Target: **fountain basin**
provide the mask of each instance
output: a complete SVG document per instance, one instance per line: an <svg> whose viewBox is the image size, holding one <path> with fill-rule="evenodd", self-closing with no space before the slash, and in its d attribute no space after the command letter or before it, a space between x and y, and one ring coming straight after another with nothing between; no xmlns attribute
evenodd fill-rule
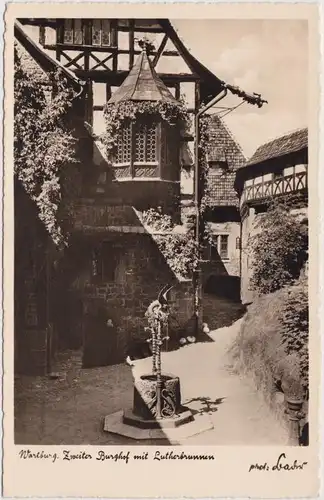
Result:
<svg viewBox="0 0 324 500"><path fill-rule="evenodd" d="M156 392L157 384L157 376L154 374L144 374L134 380L133 413L134 415L142 419L151 421L156 418L156 412L157 396ZM161 377L162 384L161 391L161 415L163 419L177 418L177 417L181 411L181 401L180 378L172 374L162 374Z"/></svg>

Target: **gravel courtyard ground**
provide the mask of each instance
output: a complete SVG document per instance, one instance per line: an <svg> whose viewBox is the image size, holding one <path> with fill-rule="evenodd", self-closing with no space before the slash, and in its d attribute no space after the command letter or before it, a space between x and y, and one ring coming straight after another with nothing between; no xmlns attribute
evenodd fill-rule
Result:
<svg viewBox="0 0 324 500"><path fill-rule="evenodd" d="M97 445L156 444L170 444L167 438L163 441L135 441L102 431L103 419L106 415L132 406L133 390L133 376L150 370L151 358L136 361L133 370L126 365L119 365L82 371L79 352L66 352L60 362L60 370L65 369L66 377L55 380L50 380L44 377L17 377L15 381L15 439L17 444ZM230 370L227 351L238 331L240 320L231 326L216 330L210 334L214 342L198 343L162 355L163 370L180 376L182 400L185 405L203 414L208 414L214 425L213 429L179 442L178 444L200 445L285 445L288 441L288 434L286 429L269 410L251 381Z"/></svg>

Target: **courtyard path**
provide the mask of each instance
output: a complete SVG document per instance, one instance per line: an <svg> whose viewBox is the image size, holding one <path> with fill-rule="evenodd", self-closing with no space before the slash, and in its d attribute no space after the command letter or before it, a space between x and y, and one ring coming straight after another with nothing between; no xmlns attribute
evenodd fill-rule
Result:
<svg viewBox="0 0 324 500"><path fill-rule="evenodd" d="M136 361L132 371L126 364L82 371L77 363L78 353L70 353L66 361L66 378L62 380L23 377L16 380L15 429L17 444L121 445L132 444L169 444L166 434L166 441L136 441L103 432L103 416L132 406L133 391L132 386L133 376L150 370L151 358ZM180 377L183 404L205 415L213 421L214 428L205 432L178 442L178 444L198 445L286 445L288 440L287 430L282 424L270 411L250 380L232 371L227 351L238 332L240 320L229 327L218 329L210 334L214 342L200 343L184 347L172 352L162 354L163 371L174 373Z"/></svg>
<svg viewBox="0 0 324 500"><path fill-rule="evenodd" d="M162 365L165 372L173 373L180 376L182 399L184 405L203 414L208 415L214 425L213 429L179 442L179 444L202 445L282 445L288 443L288 435L287 431L280 421L270 412L260 393L256 390L252 380L240 375L232 370L231 361L228 350L238 333L240 324L240 320L230 326L213 331L210 335L214 342L208 343L199 343L184 347L177 351L165 353L162 358ZM134 373L139 374L148 370L150 366L150 358L136 362Z"/></svg>

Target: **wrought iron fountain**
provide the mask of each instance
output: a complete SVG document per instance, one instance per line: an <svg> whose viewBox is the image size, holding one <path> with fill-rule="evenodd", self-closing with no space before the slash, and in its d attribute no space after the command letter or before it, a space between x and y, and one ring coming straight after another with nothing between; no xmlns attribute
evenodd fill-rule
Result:
<svg viewBox="0 0 324 500"><path fill-rule="evenodd" d="M151 372L137 375L135 369L133 395L133 405L132 409L122 410L106 416L104 422L104 430L113 433L135 439L168 439L169 441L186 438L213 428L212 422L206 417L201 416L197 419L190 409L181 404L180 380L178 376L169 373L165 373L162 369L162 345L169 340L168 331L169 307L168 294L172 287L166 285L158 295L158 299L151 303L146 312L148 326L146 330L149 334L147 341L151 344L152 360L152 367Z"/></svg>
<svg viewBox="0 0 324 500"><path fill-rule="evenodd" d="M152 360L152 369L151 373L142 374L134 380L134 397L132 410L124 412L123 422L128 424L146 428L174 427L192 420L191 412L186 408L181 405L181 401L180 380L178 376L171 374L162 372L162 349L164 342L169 341L168 331L169 307L168 295L172 287L167 285L159 292L158 299L153 301L148 308L145 315L148 322L148 326L147 330L150 335L147 341L151 344Z"/></svg>

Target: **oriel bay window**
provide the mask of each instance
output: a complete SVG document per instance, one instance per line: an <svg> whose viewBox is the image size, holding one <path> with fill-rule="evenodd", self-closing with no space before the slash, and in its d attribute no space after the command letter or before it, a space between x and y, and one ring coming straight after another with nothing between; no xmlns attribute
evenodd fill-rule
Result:
<svg viewBox="0 0 324 500"><path fill-rule="evenodd" d="M123 125L116 147L116 153L113 162L115 177L120 180L125 179L155 178L167 180L176 180L177 170L174 166L178 164L179 147L174 138L177 136L170 128L175 128L157 118L149 116L144 116L135 122L131 121L126 121Z"/></svg>

